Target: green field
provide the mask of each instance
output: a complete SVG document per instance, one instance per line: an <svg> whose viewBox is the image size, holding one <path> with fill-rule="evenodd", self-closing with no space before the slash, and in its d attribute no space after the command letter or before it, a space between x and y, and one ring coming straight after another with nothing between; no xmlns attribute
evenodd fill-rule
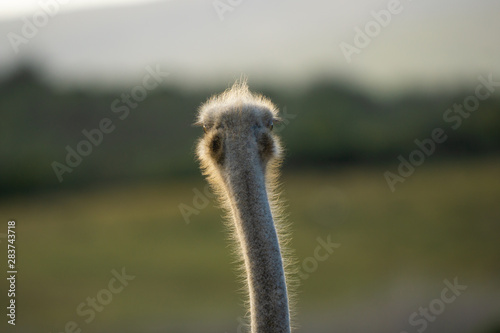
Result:
<svg viewBox="0 0 500 333"><path fill-rule="evenodd" d="M98 187L40 195L4 198L0 205L2 224L0 232L5 232L7 219L17 220L18 314L16 332L63 332L67 322L73 321L85 332L237 332L238 316L244 316L239 285L236 279L225 228L221 222L220 211L211 201L186 223L179 209L180 204L193 205L194 189L203 190L205 183L201 177L188 181L167 181L162 183ZM307 279L302 278L298 294L297 320L303 328L316 327L327 332L330 324L334 325L334 317L323 316L320 324L314 315L361 304L358 317L366 318L366 303L402 284L416 289L406 288L407 296L398 295L409 307L388 315L383 321L407 322L408 315L426 301L439 296L443 280L457 277L468 285L472 299L479 302L481 295L492 295L492 299L476 305L500 319L500 159L449 162L427 162L392 193L383 178L384 167L350 167L295 171L285 174L282 188L292 226L293 239L291 243L302 271L305 258L313 257L318 237L341 244L325 261L316 261L317 267L310 266ZM76 311L78 306L107 286L112 276L111 269L120 270L136 277L87 323ZM465 296L447 309L449 315L472 300ZM443 315L441 322L454 320ZM374 323L372 332L378 331ZM5 294L3 283L0 292Z"/></svg>

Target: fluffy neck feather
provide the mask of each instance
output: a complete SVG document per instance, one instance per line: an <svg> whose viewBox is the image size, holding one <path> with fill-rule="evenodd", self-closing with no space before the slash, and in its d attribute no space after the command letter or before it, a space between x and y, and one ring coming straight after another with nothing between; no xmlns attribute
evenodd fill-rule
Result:
<svg viewBox="0 0 500 333"><path fill-rule="evenodd" d="M235 225L235 230L240 243L246 271L250 299L251 321L252 333L281 333L290 332L290 319L285 276L278 238L272 215L267 193L264 172L257 167L249 166L243 170L234 172L224 180L227 189L228 199Z"/></svg>

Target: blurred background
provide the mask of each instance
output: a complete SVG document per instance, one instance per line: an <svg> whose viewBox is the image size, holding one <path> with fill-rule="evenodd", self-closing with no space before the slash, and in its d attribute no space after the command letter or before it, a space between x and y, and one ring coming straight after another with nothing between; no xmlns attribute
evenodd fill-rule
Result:
<svg viewBox="0 0 500 333"><path fill-rule="evenodd" d="M2 263L7 262L7 221L16 220L17 304L16 327L9 326L4 312L1 332L244 332L245 310L220 212L198 169L194 154L195 141L203 131L192 126L198 106L213 94L224 90L243 74L247 76L251 89L269 96L280 109L284 121L275 128L287 148L282 180L300 280L295 313L297 332L418 332L491 333L500 331L500 46L498 42L500 2L491 0L393 1L280 1L194 0L190 1L78 0L0 0L0 235ZM3 264L0 302L7 311L7 266ZM320 249L327 241L336 244L335 249Z"/></svg>

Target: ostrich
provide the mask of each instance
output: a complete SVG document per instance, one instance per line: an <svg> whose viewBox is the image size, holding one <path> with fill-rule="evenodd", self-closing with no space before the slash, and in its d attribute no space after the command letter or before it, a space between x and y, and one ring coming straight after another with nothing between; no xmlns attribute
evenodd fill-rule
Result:
<svg viewBox="0 0 500 333"><path fill-rule="evenodd" d="M200 107L196 124L203 127L205 134L197 143L197 154L203 173L211 184L227 214L227 223L237 244L237 257L241 259L243 274L247 287L249 299L251 333L278 333L290 332L289 290L293 283L289 269L291 263L286 248L287 237L283 221L279 218L281 209L278 201L277 186L278 168L282 158L282 147L277 136L272 133L274 123L279 121L277 107L265 97L250 92L245 79L241 79L222 94L214 96Z"/></svg>

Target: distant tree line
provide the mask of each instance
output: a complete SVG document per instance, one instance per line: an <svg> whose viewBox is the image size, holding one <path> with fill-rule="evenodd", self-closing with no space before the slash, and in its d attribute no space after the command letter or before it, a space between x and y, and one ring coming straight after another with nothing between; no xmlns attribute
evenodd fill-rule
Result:
<svg viewBox="0 0 500 333"><path fill-rule="evenodd" d="M18 71L0 84L0 194L66 187L84 186L91 183L130 180L148 180L176 178L197 174L197 164L194 158L194 144L201 130L192 126L198 106L212 94L221 90L190 91L172 86L147 91L147 97L128 89L110 92L80 89L63 93L56 91L40 80L34 71L25 68ZM418 147L415 142L431 137L433 130L441 127L448 138L437 146L433 158L452 158L476 155L497 155L500 150L500 99L498 93L481 101L475 110L468 111L467 99L474 91L463 91L452 94L409 94L388 100L376 100L360 91L335 82L321 81L300 92L252 86L253 90L259 91L270 97L282 111L283 122L275 128L285 143L287 156L285 168L327 166L337 164L356 163L397 164L399 155L405 156ZM462 105L466 109L459 111L455 105Z"/></svg>

